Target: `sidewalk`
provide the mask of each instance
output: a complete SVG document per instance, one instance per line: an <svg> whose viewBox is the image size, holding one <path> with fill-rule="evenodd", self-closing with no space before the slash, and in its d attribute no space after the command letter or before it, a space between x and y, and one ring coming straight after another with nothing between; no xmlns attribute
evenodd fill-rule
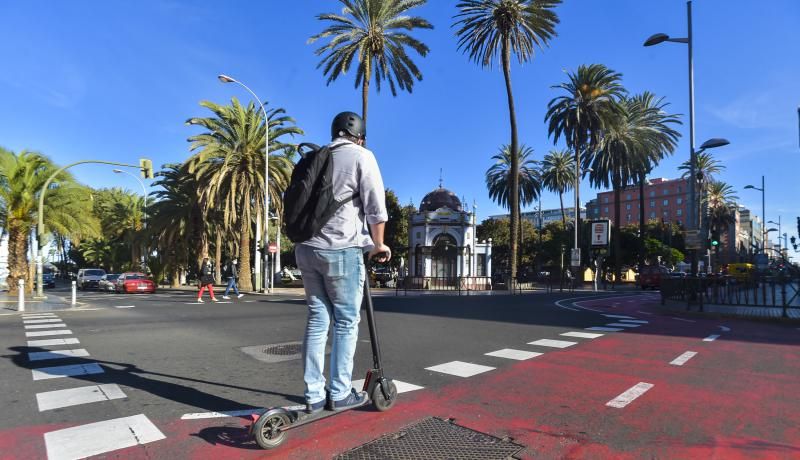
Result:
<svg viewBox="0 0 800 460"><path fill-rule="evenodd" d="M750 319L758 319L776 321L783 321L800 322L800 308L795 307L786 309L787 317L783 317L784 308L780 307L775 307L744 305L727 305L703 304L701 312L698 304L693 304L687 311L687 306L685 301L681 301L667 300L665 305L658 307L660 309L676 313L690 313L695 315L717 317L728 317Z"/></svg>
<svg viewBox="0 0 800 460"><path fill-rule="evenodd" d="M69 297L57 295L52 293L46 293L46 299L35 299L30 295L25 297L25 309L23 313L31 313L46 312L74 308L80 305L80 302L75 306L70 305L70 301ZM15 295L9 295L6 291L0 295L0 312L8 314L14 312L18 312L18 297Z"/></svg>

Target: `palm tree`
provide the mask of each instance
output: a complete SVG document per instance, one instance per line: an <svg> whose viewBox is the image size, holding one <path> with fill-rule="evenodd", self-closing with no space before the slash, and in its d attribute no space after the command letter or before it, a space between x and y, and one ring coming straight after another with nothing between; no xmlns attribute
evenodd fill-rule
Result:
<svg viewBox="0 0 800 460"><path fill-rule="evenodd" d="M575 246L580 247L579 237L580 219L580 202L579 187L581 160L581 152L594 152L600 145L604 131L612 118L618 116L620 110L618 102L627 93L621 83L622 75L600 64L580 65L575 73L568 73L569 81L552 87L564 90L566 94L552 99L549 103L545 119L548 123L548 132L555 144L564 135L567 146L573 150L575 157Z"/></svg>
<svg viewBox="0 0 800 460"><path fill-rule="evenodd" d="M242 289L251 290L250 253L251 225L253 218L259 219L265 214L264 203L259 197L265 196L264 182L265 156L262 148L266 131L259 109L252 102L245 108L234 98L228 107L205 101L200 104L212 111L215 116L207 118L191 118L189 124L202 126L206 132L190 137L191 149L196 154L189 160L191 173L196 174L200 184L201 206L204 224L209 209L221 208L223 221L230 227L237 225L240 233L239 256ZM278 213L282 208L282 194L289 182L293 165L289 157L297 146L283 142L282 138L288 135L303 134L302 130L294 125L294 119L285 115L285 109L275 108L267 111L269 130L269 169L270 173L268 191ZM252 209L255 203L256 212L253 217Z"/></svg>
<svg viewBox="0 0 800 460"><path fill-rule="evenodd" d="M533 59L536 46L542 48L547 45L550 39L556 36L555 27L559 20L554 9L562 0L462 0L456 5L460 12L454 17L459 19L454 25L459 27L456 33L459 38L458 48L469 54L469 58L483 67L491 67L494 60L499 57L502 65L508 103L511 134L510 151L519 152L516 117L511 82L511 53L515 54L520 64ZM519 198L519 158L515 155L511 157L510 170L511 180L509 198L510 202L511 252L511 278L516 279L518 256Z"/></svg>
<svg viewBox="0 0 800 460"><path fill-rule="evenodd" d="M697 180L700 182L704 182L708 183L713 182L720 173L727 168L718 160L713 157L711 153L712 152L704 151L696 155L697 166L696 168ZM686 160L677 168L683 172L682 177L687 179L691 171L690 160Z"/></svg>
<svg viewBox="0 0 800 460"><path fill-rule="evenodd" d="M622 188L636 180L644 169L655 163L665 155L674 151L679 135L670 125L678 122L678 118L663 111L665 104L662 99L657 99L649 92L629 98L623 98L620 103L621 110L607 120L600 149L593 155L584 158L584 169L591 169L590 180L593 185L605 187L612 186L615 195L614 220L618 230L621 226L620 212ZM614 231L614 247L616 271L616 279L619 280L621 275L621 260L620 231Z"/></svg>
<svg viewBox="0 0 800 460"><path fill-rule="evenodd" d="M95 193L95 213L101 217L103 233L108 239L115 240L125 246L129 251L131 268L135 270L140 266L142 244L146 239L144 233L144 197L116 187L115 188L100 190Z"/></svg>
<svg viewBox="0 0 800 460"><path fill-rule="evenodd" d="M30 292L33 285L29 277L28 248L28 237L33 229L37 220L39 194L46 181L58 168L50 159L39 153L24 150L18 154L0 148L0 224L9 234L8 276L7 281L10 292L16 293L19 279L26 280L26 290ZM49 189L44 203L44 220L46 233L57 231L90 236L93 232L90 212L81 212L83 208L74 202L86 202L85 188L78 187L71 174L63 171L56 176ZM77 213L70 218L67 213Z"/></svg>
<svg viewBox="0 0 800 460"><path fill-rule="evenodd" d="M734 211L738 197L731 186L721 181L711 181L707 186L705 196L705 203L708 209L709 222L712 232L720 236L727 231L730 225L735 223L736 219ZM715 252L719 252L719 246L716 246Z"/></svg>
<svg viewBox="0 0 800 460"><path fill-rule="evenodd" d="M370 81L374 78L377 90L380 91L382 80L388 81L393 96L397 96L397 88L411 93L415 80L422 81L422 74L406 52L406 48L411 48L424 58L429 50L427 46L406 33L416 28L433 29L432 25L422 18L404 15L408 10L426 3L426 0L339 0L344 6L341 14L319 14L316 19L332 22L329 27L309 39L308 44L330 36L330 42L314 51L317 56L324 56L316 68L322 67L329 84L348 71L354 59L358 60L355 82L355 88L362 87L362 117L366 126Z"/></svg>
<svg viewBox="0 0 800 460"><path fill-rule="evenodd" d="M496 161L486 172L486 183L490 198L504 208L510 208L511 174L511 157L509 145L503 145L498 153L491 158ZM520 196L520 203L524 206L533 203L539 196L541 189L541 180L539 171L537 167L538 162L532 159L533 149L523 144L517 156L520 164L518 177Z"/></svg>
<svg viewBox="0 0 800 460"><path fill-rule="evenodd" d="M574 158L568 150L551 150L544 158L541 165L541 173L542 185L548 190L559 194L560 203L562 218L562 222L566 227L566 214L564 209L563 194L574 186L575 182L575 173Z"/></svg>

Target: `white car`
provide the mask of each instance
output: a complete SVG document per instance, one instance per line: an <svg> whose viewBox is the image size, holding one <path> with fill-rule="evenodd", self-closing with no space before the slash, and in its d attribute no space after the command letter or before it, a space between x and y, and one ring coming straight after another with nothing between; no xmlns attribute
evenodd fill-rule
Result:
<svg viewBox="0 0 800 460"><path fill-rule="evenodd" d="M78 272L76 284L78 289L82 290L91 289L98 289L100 286L100 281L106 276L106 272L102 269L80 269Z"/></svg>

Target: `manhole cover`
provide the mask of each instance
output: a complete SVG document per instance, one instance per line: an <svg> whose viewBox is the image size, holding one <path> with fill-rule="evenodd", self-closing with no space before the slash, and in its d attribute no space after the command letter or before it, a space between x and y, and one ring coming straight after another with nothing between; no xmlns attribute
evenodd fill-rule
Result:
<svg viewBox="0 0 800 460"><path fill-rule="evenodd" d="M241 351L250 356L260 361L268 363L275 363L299 359L302 357L302 342L286 342L282 343L261 345L242 347ZM326 353L329 353L330 348L326 346Z"/></svg>
<svg viewBox="0 0 800 460"><path fill-rule="evenodd" d="M484 460L507 460L525 447L523 446L457 425L448 421L433 417L428 417L395 433L384 436L338 456L339 460L410 460L417 459L424 460L445 459Z"/></svg>

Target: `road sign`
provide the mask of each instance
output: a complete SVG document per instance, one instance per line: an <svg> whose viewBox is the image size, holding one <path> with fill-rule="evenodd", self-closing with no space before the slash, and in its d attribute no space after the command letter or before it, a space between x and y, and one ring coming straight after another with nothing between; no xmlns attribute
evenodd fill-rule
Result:
<svg viewBox="0 0 800 460"><path fill-rule="evenodd" d="M702 249L702 243L700 239L699 230L686 230L684 235L685 245L685 249L692 249L697 250Z"/></svg>
<svg viewBox="0 0 800 460"><path fill-rule="evenodd" d="M277 244L275 243L269 243L268 248L269 253L273 254L277 252Z"/></svg>
<svg viewBox="0 0 800 460"><path fill-rule="evenodd" d="M581 259L580 248L572 248L571 251L571 266L574 267L579 267Z"/></svg>
<svg viewBox="0 0 800 460"><path fill-rule="evenodd" d="M607 247L609 243L609 238L610 220L597 220L591 222L592 233L591 234L591 245L593 248L600 247Z"/></svg>

